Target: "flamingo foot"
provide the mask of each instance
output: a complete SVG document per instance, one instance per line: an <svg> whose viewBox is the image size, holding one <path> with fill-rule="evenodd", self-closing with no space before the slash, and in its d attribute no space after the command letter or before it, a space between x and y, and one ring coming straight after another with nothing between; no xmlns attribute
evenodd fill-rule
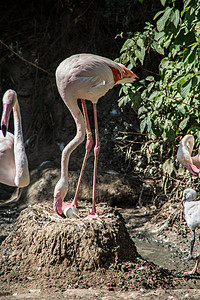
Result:
<svg viewBox="0 0 200 300"><path fill-rule="evenodd" d="M198 255L197 260L194 267L191 271L184 272L185 275L196 275L194 274L199 275L198 271L197 271L199 263L199 258L200 258Z"/></svg>
<svg viewBox="0 0 200 300"><path fill-rule="evenodd" d="M192 257L194 256L189 255L186 257L184 257L184 260L188 260L188 261L194 258Z"/></svg>
<svg viewBox="0 0 200 300"><path fill-rule="evenodd" d="M63 215L64 213L65 217L70 218L78 218L78 211L77 207L76 207L69 203L63 203L62 210L63 208Z"/></svg>
<svg viewBox="0 0 200 300"><path fill-rule="evenodd" d="M97 216L96 212L91 212L87 217L86 215L85 219L89 219L98 218L98 214Z"/></svg>
<svg viewBox="0 0 200 300"><path fill-rule="evenodd" d="M187 271L183 273L186 275L199 275L199 273L197 271L195 267L190 271Z"/></svg>

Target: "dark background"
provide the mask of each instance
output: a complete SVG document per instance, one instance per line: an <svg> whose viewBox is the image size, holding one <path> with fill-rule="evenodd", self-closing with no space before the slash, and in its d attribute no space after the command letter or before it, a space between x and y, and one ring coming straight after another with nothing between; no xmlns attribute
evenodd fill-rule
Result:
<svg viewBox="0 0 200 300"><path fill-rule="evenodd" d="M60 159L61 153L58 143L65 145L75 136L75 124L70 114L61 99L57 91L54 73L59 63L68 56L78 53L93 53L113 59L119 57L121 47L130 32L142 31L146 21L153 22L153 15L162 8L159 0L150 1L146 0L142 4L136 0L121 0L99 1L95 0L77 1L66 0L60 1L51 0L41 1L9 1L0 2L0 97L2 98L4 92L10 88L14 89L18 95L22 116L24 140L25 141L30 171L36 168L44 161L54 162L55 166L60 167ZM101 144L101 153L99 159L99 165L104 167L111 167L119 171L129 168L124 159L114 150L115 144L112 132L124 129L124 122L128 123L133 130L139 129L137 117L131 109L124 109L123 114L119 111L117 103L119 87L117 86L98 102L98 115ZM84 145L80 145L76 151L75 161L69 165L71 170L79 170L84 150ZM134 71L139 77L143 78L143 71L138 67ZM151 61L144 65L150 69L157 66ZM88 102L88 108L92 124L92 106ZM119 113L114 117L110 112L115 108ZM11 116L10 131L14 131ZM123 36L117 36L123 32Z"/></svg>

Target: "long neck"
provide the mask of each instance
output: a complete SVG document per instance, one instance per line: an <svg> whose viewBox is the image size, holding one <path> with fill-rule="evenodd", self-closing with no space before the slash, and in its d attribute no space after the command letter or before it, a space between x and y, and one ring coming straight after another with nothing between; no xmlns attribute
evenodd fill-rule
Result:
<svg viewBox="0 0 200 300"><path fill-rule="evenodd" d="M23 134L22 129L21 118L20 109L18 101L16 101L15 106L13 108L14 124L14 129L15 143L19 143L19 142L23 143Z"/></svg>
<svg viewBox="0 0 200 300"><path fill-rule="evenodd" d="M73 118L76 124L77 130L76 135L67 145L64 149L62 153L61 164L61 178L65 178L67 181L68 174L68 170L69 158L71 154L81 142L85 139L85 135L86 131L85 128L85 124L83 116L78 106L77 101L78 100L72 99L75 101L70 101L65 102L72 115Z"/></svg>
<svg viewBox="0 0 200 300"><path fill-rule="evenodd" d="M28 163L25 151L23 140L23 134L22 130L21 117L19 105L17 99L16 102L13 108L14 122L14 155L16 171L15 178L15 182L17 186L25 186L30 183L29 182L29 178Z"/></svg>

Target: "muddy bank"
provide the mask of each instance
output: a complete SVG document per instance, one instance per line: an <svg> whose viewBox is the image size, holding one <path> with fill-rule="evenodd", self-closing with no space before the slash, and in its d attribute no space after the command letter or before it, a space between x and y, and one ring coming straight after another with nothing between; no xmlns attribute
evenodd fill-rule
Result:
<svg viewBox="0 0 200 300"><path fill-rule="evenodd" d="M1 273L2 297L10 297L14 294L19 298L50 299L49 292L55 298L61 298L67 295L72 298L83 299L85 294L89 298L114 297L121 299L131 298L136 299L139 295L148 299L149 296L162 299L175 295L178 289L181 296L198 294L199 277L194 277L189 280L183 276L183 271L191 268L194 262L184 262L182 248L187 252L189 246L190 232L186 233L187 239L179 235L169 227L157 234L152 233L156 228L161 227L165 220L164 215L161 222L154 222L157 213L155 208L149 207L111 208L107 203L110 196L118 205L126 196L130 204L135 199L139 199L139 193L131 194L132 185L131 181L124 181L124 177L119 175L100 176L101 188L98 195L107 201L97 203L97 211L100 217L98 221L89 222L82 218L88 214L91 208L91 203L82 198L90 198L86 191L89 190L87 180L83 181L83 185L80 197L80 220L64 220L54 214L52 207L53 189L59 176L59 170L45 169L38 171L43 176L38 178L36 173L32 174L32 184L23 191L21 198L10 202L6 206L1 206L0 212L3 217L1 226L4 240L1 246ZM70 193L73 194L77 175L73 171L70 177L71 187ZM123 189L125 182L128 188ZM138 181L138 189L142 182ZM112 181L108 186L108 179Z"/></svg>

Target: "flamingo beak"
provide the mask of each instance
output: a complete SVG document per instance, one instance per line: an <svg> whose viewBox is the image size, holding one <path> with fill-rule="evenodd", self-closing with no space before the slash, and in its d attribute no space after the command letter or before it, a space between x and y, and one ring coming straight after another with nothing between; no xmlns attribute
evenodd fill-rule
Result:
<svg viewBox="0 0 200 300"><path fill-rule="evenodd" d="M3 107L3 109L1 123L1 129L3 133L3 136L6 137L7 130L9 122L11 110L12 110L12 104L4 104Z"/></svg>
<svg viewBox="0 0 200 300"><path fill-rule="evenodd" d="M120 64L120 65L123 69L124 72L123 77L126 78L126 77L129 78L139 79L139 77L134 73L124 66L125 65Z"/></svg>
<svg viewBox="0 0 200 300"><path fill-rule="evenodd" d="M184 164L185 162L185 166L192 175L198 176L199 174L199 169L193 164L185 161Z"/></svg>
<svg viewBox="0 0 200 300"><path fill-rule="evenodd" d="M54 210L57 214L63 218L67 218L66 217L63 212L62 209L62 200L60 196L58 195L59 196L55 196L54 199Z"/></svg>
<svg viewBox="0 0 200 300"><path fill-rule="evenodd" d="M2 133L3 131L3 136L6 137L7 129L6 125L3 124L1 127Z"/></svg>

